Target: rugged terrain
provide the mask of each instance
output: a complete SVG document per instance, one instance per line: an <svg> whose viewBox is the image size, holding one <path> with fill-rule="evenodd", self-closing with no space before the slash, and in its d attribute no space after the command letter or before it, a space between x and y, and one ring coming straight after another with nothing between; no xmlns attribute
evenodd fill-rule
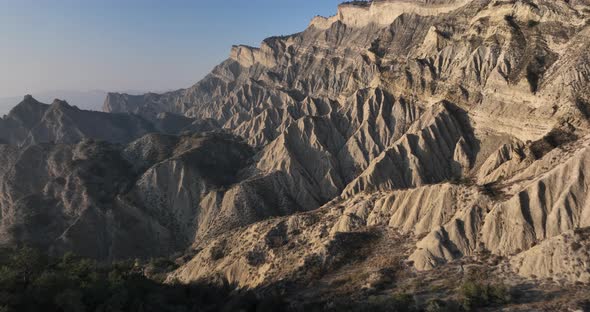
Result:
<svg viewBox="0 0 590 312"><path fill-rule="evenodd" d="M590 2L585 0L554 1L544 0L384 0L343 3L334 17L316 17L302 33L266 39L260 47L234 46L229 58L191 88L160 94L108 94L103 113L82 111L59 100L47 106L28 97L0 122L3 165L0 169L1 240L7 244L30 242L57 254L69 250L100 259L178 255L182 266L168 276L168 282L212 282L250 289L283 291L296 302L320 300L326 309L336 296L352 293L365 298L390 292L408 292L410 281L445 282L443 278L460 280L466 266L521 291L538 294L513 306L514 310L566 308L560 302L580 300L589 295L575 287L590 282L590 201L588 196L590 155ZM433 290L417 297L424 302L434 298L452 299L452 295ZM547 296L556 287L564 291L560 296Z"/></svg>

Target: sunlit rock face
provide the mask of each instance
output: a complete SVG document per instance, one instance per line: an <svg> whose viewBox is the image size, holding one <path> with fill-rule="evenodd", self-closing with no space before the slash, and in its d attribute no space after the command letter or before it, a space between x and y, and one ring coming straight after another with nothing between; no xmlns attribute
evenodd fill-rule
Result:
<svg viewBox="0 0 590 312"><path fill-rule="evenodd" d="M297 181L299 172L305 172L312 184L296 183L308 194L310 185L327 199L336 198L325 205L322 214L343 216L336 218L326 216L312 226L294 230L311 234L323 227L333 228L331 234L353 232L376 225L411 233L421 238L408 258L418 270L430 270L446 262L485 251L513 258L543 241L587 226L585 159L589 110L588 1L392 1L354 2L341 4L333 17L315 17L303 33L266 39L260 48L235 47L229 59L193 88L163 95L172 101L153 103L147 98L136 98L143 106L177 110L177 103L185 103L184 114L217 119L227 130L247 138L252 145L262 147L260 167L288 173ZM223 248L232 256L212 262L203 253L173 275L188 282L214 274L196 269L215 266L220 274L241 285L253 286L285 277L286 271L268 269L283 265L290 253L275 255L269 267L252 273L229 243ZM542 262L528 261L514 261L514 271L524 276ZM333 242L328 238L315 242L320 247L303 252L330 258L322 248ZM242 231L243 242L249 242L248 233L260 227L277 225L264 223ZM545 247L560 250L558 238ZM569 271L563 275L573 281L581 277ZM445 196L436 197L432 187L440 187ZM197 248L217 248L203 243L195 242ZM540 257L542 253L532 250L529 256ZM276 222L295 222L286 217Z"/></svg>

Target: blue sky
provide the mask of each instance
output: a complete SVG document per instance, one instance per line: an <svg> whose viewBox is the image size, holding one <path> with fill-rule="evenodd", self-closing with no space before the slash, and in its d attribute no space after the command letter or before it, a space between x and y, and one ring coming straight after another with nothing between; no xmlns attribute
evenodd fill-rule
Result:
<svg viewBox="0 0 590 312"><path fill-rule="evenodd" d="M333 15L340 0L115 0L0 0L0 97L19 96L24 94L55 90L152 90L159 91L190 86L210 71L212 67L227 57L232 44L246 44L258 46L262 39L272 35L282 35L302 31L314 15Z"/></svg>

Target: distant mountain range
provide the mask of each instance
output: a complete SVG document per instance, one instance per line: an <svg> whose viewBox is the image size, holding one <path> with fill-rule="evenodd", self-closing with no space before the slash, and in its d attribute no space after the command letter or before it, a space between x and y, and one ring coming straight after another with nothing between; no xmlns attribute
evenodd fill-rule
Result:
<svg viewBox="0 0 590 312"><path fill-rule="evenodd" d="M58 99L66 101L71 105L76 106L81 109L85 110L102 111L102 107L108 92L103 90L78 91L74 90L53 90L49 91L37 92L32 94L38 101L45 103L52 103L54 99ZM16 96L8 96L0 97L0 116L7 114L10 110L22 101L23 95ZM125 90L121 92L132 94L141 94L146 93L146 90Z"/></svg>

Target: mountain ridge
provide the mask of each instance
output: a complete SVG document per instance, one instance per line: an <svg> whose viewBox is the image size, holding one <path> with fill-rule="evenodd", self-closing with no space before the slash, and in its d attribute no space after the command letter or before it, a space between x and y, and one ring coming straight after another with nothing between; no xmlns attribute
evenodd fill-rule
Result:
<svg viewBox="0 0 590 312"><path fill-rule="evenodd" d="M335 201L346 200L367 192L426 188L443 182L475 179L477 187L472 190L477 196L495 198L493 186L516 172L537 167L562 144L569 146L567 139L547 140L553 133L582 140L588 130L583 101L573 99L586 97L587 75L584 70L587 53L581 48L588 18L580 9L589 4L543 1L526 2L478 1L450 2L453 7L444 12L402 10L398 13L385 5L398 6L404 2L385 1L361 4L351 3L340 6L338 15L331 18L316 18L304 32L289 36L269 38L258 48L235 46L228 59L209 76L192 88L164 95L178 104L177 96L184 99L184 106L169 106L164 100L157 103L159 109L183 110L189 98L196 101L184 113L217 117L226 129L240 135L234 126L241 117L229 120L202 101L227 91L229 102L213 100L223 112L225 106L246 108L240 113L267 121L266 111L276 111L277 99L285 106L301 106L297 92L335 103L327 113L312 117L334 124L334 129L347 143L337 159L326 163L329 169L312 170L327 179L317 185L328 185L343 193L331 196ZM429 270L462 256L474 254L482 242L495 254L513 253L512 247L495 247L493 240L508 234L492 230L493 216L504 208L487 203L484 207L473 207L458 213L456 219L443 222L416 245L418 249L409 258L416 268ZM377 133L390 131L375 122L381 118L386 121L383 109L359 125L352 121L355 113L364 120L368 96L355 93L365 87L390 102L394 99L415 106L419 112L394 140L380 141ZM428 117L428 111L441 102L453 103L466 116L458 119L453 114ZM289 122L300 124L309 117L279 114L282 118L266 125L289 133ZM383 24L362 22L360 18L378 6L392 18ZM251 142L268 148L283 138L272 134L264 139ZM314 79L314 69L330 68L334 78L321 75ZM570 76L571 64L581 61L578 73ZM219 83L213 93L203 88L214 81ZM565 89L556 77L571 77ZM347 148L353 164L342 163ZM199 267L210 267L211 263L200 258ZM347 81L339 73L346 73L356 77ZM401 116L397 113L384 124L390 124ZM143 105L153 105L149 97L144 101L137 98ZM559 33L555 23L572 34ZM365 103L360 110L354 111L355 103ZM176 278L181 278L187 268L181 268ZM314 58L310 53L324 55L323 59ZM362 38L364 34L373 34L374 39ZM524 48L519 46L522 39L528 43ZM327 152L333 155L334 147L327 147ZM526 238L525 249L533 246ZM468 38L474 46L462 44ZM461 224L470 224L466 233ZM223 273L235 268L219 268ZM394 54L402 52L406 58ZM412 90L411 96L403 88ZM258 121L258 127L266 128Z"/></svg>

